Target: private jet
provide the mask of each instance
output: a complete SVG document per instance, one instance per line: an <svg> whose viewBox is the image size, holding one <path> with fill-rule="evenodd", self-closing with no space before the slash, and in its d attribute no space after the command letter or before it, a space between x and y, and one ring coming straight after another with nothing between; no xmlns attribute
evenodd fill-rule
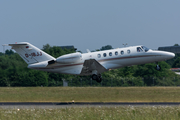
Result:
<svg viewBox="0 0 180 120"><path fill-rule="evenodd" d="M91 52L87 49L87 53L81 53L79 52L63 55L57 58L55 58L36 47L31 44L27 42L19 42L21 43L11 44L7 44L10 46L15 50L28 65L28 68L33 69L50 72L66 74L79 75L91 75L92 79L98 81L96 82L101 82L102 80L101 74L106 71L112 70L113 69L122 68L122 67L135 65L149 63L155 62L156 63L173 58L175 55L174 53L162 51L152 50L142 45L126 47L102 51ZM162 68L157 64L155 69L159 70Z"/></svg>

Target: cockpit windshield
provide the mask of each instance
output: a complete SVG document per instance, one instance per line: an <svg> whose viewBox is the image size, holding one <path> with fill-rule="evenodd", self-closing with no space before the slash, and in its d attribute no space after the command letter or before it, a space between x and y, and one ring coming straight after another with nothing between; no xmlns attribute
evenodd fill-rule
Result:
<svg viewBox="0 0 180 120"><path fill-rule="evenodd" d="M150 48L144 47L146 46L141 46L146 53L149 49Z"/></svg>

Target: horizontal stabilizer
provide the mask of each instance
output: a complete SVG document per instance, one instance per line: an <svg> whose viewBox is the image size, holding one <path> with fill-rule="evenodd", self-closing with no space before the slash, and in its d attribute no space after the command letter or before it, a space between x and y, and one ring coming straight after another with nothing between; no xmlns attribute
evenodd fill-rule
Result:
<svg viewBox="0 0 180 120"><path fill-rule="evenodd" d="M19 43L17 44L7 44L10 46L14 46L25 45L29 45L26 43Z"/></svg>

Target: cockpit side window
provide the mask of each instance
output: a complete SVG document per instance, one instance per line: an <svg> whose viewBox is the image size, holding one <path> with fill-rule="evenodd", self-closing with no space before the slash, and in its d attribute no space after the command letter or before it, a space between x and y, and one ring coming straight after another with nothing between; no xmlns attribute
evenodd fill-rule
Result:
<svg viewBox="0 0 180 120"><path fill-rule="evenodd" d="M146 52L150 49L144 46L141 46L144 50Z"/></svg>
<svg viewBox="0 0 180 120"><path fill-rule="evenodd" d="M137 47L137 52L142 52L143 50L139 47Z"/></svg>

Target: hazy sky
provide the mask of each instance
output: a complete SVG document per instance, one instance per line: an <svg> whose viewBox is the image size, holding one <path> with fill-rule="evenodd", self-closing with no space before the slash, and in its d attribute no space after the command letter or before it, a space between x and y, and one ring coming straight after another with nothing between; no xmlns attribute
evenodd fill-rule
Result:
<svg viewBox="0 0 180 120"><path fill-rule="evenodd" d="M113 48L123 47L122 43L128 43L129 46L138 45L144 45L150 48L156 49L160 46L168 46L173 45L176 43L180 44L180 0L110 0L62 0L14 0L0 0L0 52L3 52L2 44L6 44L18 42L28 42L40 48L44 45L48 43L52 46L74 45L79 50L85 52L86 48L93 50L98 49L106 45L112 45Z"/></svg>

